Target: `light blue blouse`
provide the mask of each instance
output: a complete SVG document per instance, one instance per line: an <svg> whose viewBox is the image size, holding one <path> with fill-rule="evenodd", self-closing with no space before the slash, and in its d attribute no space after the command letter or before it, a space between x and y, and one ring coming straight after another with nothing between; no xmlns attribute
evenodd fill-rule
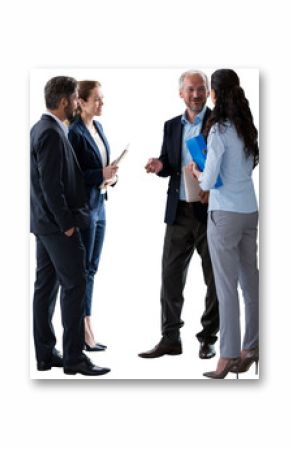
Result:
<svg viewBox="0 0 290 449"><path fill-rule="evenodd" d="M208 150L206 163L204 171L199 179L201 189L205 191L210 190L209 203L208 211L219 210L243 213L251 213L257 211L258 207L252 179L253 163L253 158L246 156L244 149L244 142L238 135L234 124L228 121L223 125L215 124L211 129L208 138L207 144ZM219 174L222 180L223 185L215 190L214 186Z"/></svg>

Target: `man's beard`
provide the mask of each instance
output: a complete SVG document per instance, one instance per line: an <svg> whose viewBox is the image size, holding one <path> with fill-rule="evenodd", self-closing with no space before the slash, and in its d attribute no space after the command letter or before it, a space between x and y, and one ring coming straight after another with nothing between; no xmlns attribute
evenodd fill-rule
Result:
<svg viewBox="0 0 290 449"><path fill-rule="evenodd" d="M200 102L201 103L197 104L190 105L190 110L193 112L201 112L205 104L206 103Z"/></svg>
<svg viewBox="0 0 290 449"><path fill-rule="evenodd" d="M70 122L72 121L76 114L76 110L74 110L69 106L67 106L64 111L66 115L66 119Z"/></svg>

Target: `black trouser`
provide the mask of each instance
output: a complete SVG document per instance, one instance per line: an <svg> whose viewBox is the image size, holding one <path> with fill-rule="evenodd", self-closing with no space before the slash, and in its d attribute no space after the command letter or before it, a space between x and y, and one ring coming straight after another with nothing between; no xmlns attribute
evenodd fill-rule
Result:
<svg viewBox="0 0 290 449"><path fill-rule="evenodd" d="M181 315L184 299L183 295L189 263L195 248L196 248L201 258L204 280L207 286L207 291L205 301L205 310L201 319L203 330L196 335L199 341L204 341L210 343L214 343L217 339L216 335L219 329L219 320L218 305L211 262L207 242L207 227L206 223L200 221L195 217L193 204L183 202L179 201L175 223L172 225L167 225L164 242L162 266L161 306L162 310L162 333L164 337L173 340L179 339L180 329L184 323L181 319Z"/></svg>
<svg viewBox="0 0 290 449"><path fill-rule="evenodd" d="M61 315L63 327L63 354L65 367L82 361L82 353L84 342L84 299L86 283L85 278L85 250L77 229L72 236L68 237L62 232L48 235L40 235L36 236L37 266L33 305L33 324L35 348L37 361L50 361L56 343L56 339L52 322L58 290L61 286Z"/></svg>

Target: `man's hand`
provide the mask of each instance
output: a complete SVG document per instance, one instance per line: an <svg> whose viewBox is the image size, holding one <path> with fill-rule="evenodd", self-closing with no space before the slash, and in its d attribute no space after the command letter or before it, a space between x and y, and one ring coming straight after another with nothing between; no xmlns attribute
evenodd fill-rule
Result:
<svg viewBox="0 0 290 449"><path fill-rule="evenodd" d="M145 169L147 173L153 173L157 174L158 173L162 170L163 166L163 163L157 158L150 158L145 166Z"/></svg>
<svg viewBox="0 0 290 449"><path fill-rule="evenodd" d="M75 231L75 227L73 227L71 228L64 232L64 233L67 237L71 237L74 233Z"/></svg>
<svg viewBox="0 0 290 449"><path fill-rule="evenodd" d="M200 202L204 204L204 203L208 203L209 197L209 191L203 191L201 190L199 194L200 200Z"/></svg>

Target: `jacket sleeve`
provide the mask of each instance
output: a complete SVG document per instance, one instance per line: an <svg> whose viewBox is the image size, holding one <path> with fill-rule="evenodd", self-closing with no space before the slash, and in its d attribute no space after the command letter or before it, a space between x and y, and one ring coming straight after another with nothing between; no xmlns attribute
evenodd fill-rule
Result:
<svg viewBox="0 0 290 449"><path fill-rule="evenodd" d="M99 187L102 183L104 179L103 176L103 167L97 168L90 168L87 158L85 146L85 139L80 133L76 132L73 129L69 131L68 137L72 145L80 166L83 174L85 183L91 186Z"/></svg>
<svg viewBox="0 0 290 449"><path fill-rule="evenodd" d="M158 176L163 177L167 177L172 175L174 171L170 165L168 158L168 138L169 140L168 133L168 122L166 122L164 126L163 137L163 141L161 151L161 155L160 153L159 160L162 162L163 166L162 170L158 173Z"/></svg>
<svg viewBox="0 0 290 449"><path fill-rule="evenodd" d="M36 150L37 165L39 173L40 184L44 198L48 207L62 231L66 231L75 225L75 221L74 216L67 203L65 196L63 180L64 148L64 144L60 135L56 131L50 130L42 135L39 140L39 144Z"/></svg>

